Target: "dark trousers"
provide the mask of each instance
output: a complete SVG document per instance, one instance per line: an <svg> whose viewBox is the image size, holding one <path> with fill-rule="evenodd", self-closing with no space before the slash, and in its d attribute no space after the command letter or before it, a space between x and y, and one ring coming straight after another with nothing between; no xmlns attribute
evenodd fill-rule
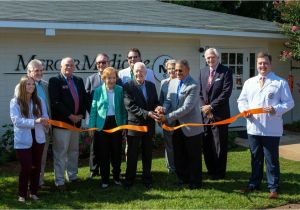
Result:
<svg viewBox="0 0 300 210"><path fill-rule="evenodd" d="M222 125L220 126L206 126L205 128L205 132L203 144L203 150L204 158L207 169L209 175L215 178L224 178L226 174L227 157L228 145L228 125Z"/></svg>
<svg viewBox="0 0 300 210"><path fill-rule="evenodd" d="M279 163L279 147L280 137L262 136L248 135L249 144L251 153L251 161L252 171L251 176L249 182L249 187L255 188L259 188L263 177L264 158L266 163L266 174L268 186L271 192L277 192L279 185L280 168Z"/></svg>
<svg viewBox="0 0 300 210"><path fill-rule="evenodd" d="M176 170L175 171L179 179L184 182L194 185L200 186L202 183L202 134L197 135L189 137L185 136L181 129L177 129L173 134L172 143L173 141L174 157L174 162Z"/></svg>
<svg viewBox="0 0 300 210"><path fill-rule="evenodd" d="M28 149L16 149L16 151L19 161L20 161L21 169L19 176L19 196L27 198L28 185L29 185L29 189L31 194L36 195L38 190L40 173L41 169L41 161L44 147L44 143L39 145L36 141L35 134L34 130L32 130L32 136L33 140L32 147Z"/></svg>
<svg viewBox="0 0 300 210"><path fill-rule="evenodd" d="M150 136L146 134L145 134L141 136L127 136L127 146L128 144L127 153L127 159L126 176L126 180L125 180L128 185L132 185L136 176L137 164L140 146L141 146L142 154L142 166L143 170L142 175L142 179L144 184L151 184L152 182L151 170L152 160L152 136Z"/></svg>
<svg viewBox="0 0 300 210"><path fill-rule="evenodd" d="M123 132L119 131L112 133L108 133L101 131L100 132L96 131L95 134L95 140L99 146L98 149L100 150L96 152L98 152L99 158L100 173L102 180L103 183L107 184L109 183L110 167L110 162L112 166L113 179L119 181L121 169L120 170L121 165L122 149L122 133ZM115 119L115 116L108 116L106 119L103 129L103 130L112 128L117 127Z"/></svg>
<svg viewBox="0 0 300 210"><path fill-rule="evenodd" d="M99 141L96 141L94 136L91 141L90 150L90 159L89 163L90 167L90 172L91 172L96 175L100 174L99 173L100 161L99 153L100 149L100 146Z"/></svg>

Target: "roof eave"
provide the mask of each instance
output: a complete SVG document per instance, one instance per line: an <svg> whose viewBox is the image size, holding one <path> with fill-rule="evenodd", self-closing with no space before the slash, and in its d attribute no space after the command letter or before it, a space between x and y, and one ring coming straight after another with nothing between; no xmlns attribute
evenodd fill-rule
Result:
<svg viewBox="0 0 300 210"><path fill-rule="evenodd" d="M278 32L274 32L258 31L254 32L246 31L234 31L230 30L208 29L190 28L176 27L154 26L141 25L107 24L85 23L71 23L40 21L12 21L2 20L0 23L0 28L9 28L32 29L43 29L76 30L82 30L105 31L112 31L133 32L156 33L169 33L174 34L197 35L202 35L225 36L244 37L261 38L284 39L287 38Z"/></svg>

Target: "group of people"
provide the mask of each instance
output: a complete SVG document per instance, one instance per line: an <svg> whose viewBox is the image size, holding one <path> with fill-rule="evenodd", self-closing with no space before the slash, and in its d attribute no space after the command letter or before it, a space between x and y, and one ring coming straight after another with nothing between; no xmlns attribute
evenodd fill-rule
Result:
<svg viewBox="0 0 300 210"><path fill-rule="evenodd" d="M159 98L156 90L153 72L141 62L141 52L136 48L131 48L127 56L129 67L119 71L109 66L109 56L104 53L99 53L95 59L98 72L88 77L85 84L82 79L74 74L75 65L71 57L61 59L61 71L57 76L50 78L49 83L42 80L43 68L41 61L34 59L27 65L27 75L22 77L15 89L15 95L10 104L10 114L14 127L14 147L20 160L21 170L19 176L19 201L24 203L27 197L38 201L37 191L44 183L43 177L50 137L52 139L55 185L59 190L66 191L65 182L78 182L79 132L48 125L48 119L58 120L80 128L82 119L86 118L89 127L98 129L88 133L92 138L90 153L90 178L101 176L101 188L108 188L110 184L110 171L112 171L113 183L122 186L129 191L135 182L139 150L142 154L142 182L148 190L152 187L152 143L156 122L160 125L175 126L187 123L213 123L230 117L229 99L232 91L233 81L231 70L219 62L219 52L213 48L207 49L205 53L207 67L201 70L199 79L195 81L190 74L190 68L187 60L168 60L165 65L169 78L162 81ZM271 198L277 198L279 183L279 159L278 154L279 140L282 133L282 115L293 107L294 103L287 82L273 73L271 69L271 56L266 53L258 53L257 58L258 75L246 81L238 101L238 106L241 112L253 108L264 107L265 114L246 116L250 147L252 173L247 187L240 190L244 193L258 189L262 179L264 157L267 165L267 180ZM215 180L224 178L226 174L228 134L228 125L216 126L185 126L174 131L163 130L164 138L166 163L169 173L175 173L178 178L177 187L188 185L190 189L197 189L202 187L202 150L209 177ZM124 130L111 133L104 131L124 124L142 126L147 126L148 131ZM120 178L123 139L126 139L126 169L124 181Z"/></svg>

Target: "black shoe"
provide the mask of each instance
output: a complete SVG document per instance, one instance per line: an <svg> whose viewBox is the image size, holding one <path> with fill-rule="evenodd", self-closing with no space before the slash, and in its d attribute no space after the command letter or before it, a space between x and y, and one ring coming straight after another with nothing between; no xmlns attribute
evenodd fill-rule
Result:
<svg viewBox="0 0 300 210"><path fill-rule="evenodd" d="M221 180L225 178L225 176L221 175L212 175L211 178L213 180Z"/></svg>
<svg viewBox="0 0 300 210"><path fill-rule="evenodd" d="M200 184L189 184L189 189L193 190L195 189L199 189L203 186Z"/></svg>
<svg viewBox="0 0 300 210"><path fill-rule="evenodd" d="M175 187L185 187L183 186L188 184L189 183L182 180L180 180L174 183Z"/></svg>
<svg viewBox="0 0 300 210"><path fill-rule="evenodd" d="M152 183L144 183L145 188L149 189L148 190L152 188L152 186L153 188Z"/></svg>
<svg viewBox="0 0 300 210"><path fill-rule="evenodd" d="M89 179L92 179L96 177L97 176L99 176L99 174L94 172L91 172L89 176Z"/></svg>

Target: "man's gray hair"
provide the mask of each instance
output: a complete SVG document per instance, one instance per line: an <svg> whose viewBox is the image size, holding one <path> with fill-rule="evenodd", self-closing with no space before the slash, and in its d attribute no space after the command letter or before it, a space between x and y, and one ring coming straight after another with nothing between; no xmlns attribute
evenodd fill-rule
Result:
<svg viewBox="0 0 300 210"><path fill-rule="evenodd" d="M132 69L136 69L137 66L141 66L146 72L147 69L144 63L142 62L137 62L134 64L134 68Z"/></svg>
<svg viewBox="0 0 300 210"><path fill-rule="evenodd" d="M206 59L208 54L213 54L219 59L220 58L219 53L215 48L209 48L205 51L204 55Z"/></svg>
<svg viewBox="0 0 300 210"><path fill-rule="evenodd" d="M189 69L190 69L188 61L185 59L178 59L180 60L176 60L176 64L180 64L185 66Z"/></svg>
<svg viewBox="0 0 300 210"><path fill-rule="evenodd" d="M43 64L40 60L36 59L34 59L30 61L27 66L27 72L29 72L35 68L35 67L39 66L43 66Z"/></svg>

